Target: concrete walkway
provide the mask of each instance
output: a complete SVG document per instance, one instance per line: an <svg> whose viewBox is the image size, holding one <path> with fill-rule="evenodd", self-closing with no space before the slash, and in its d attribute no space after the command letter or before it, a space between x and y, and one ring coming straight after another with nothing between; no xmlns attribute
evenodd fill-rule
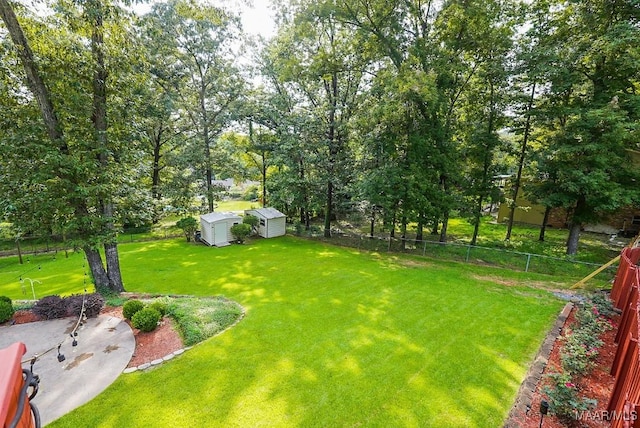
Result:
<svg viewBox="0 0 640 428"><path fill-rule="evenodd" d="M101 315L96 318L89 318L77 331L77 346L72 346L73 339L70 335L78 319L68 318L10 326L0 327L0 350L16 342L23 342L28 349L22 361L30 359L35 355L39 355L32 372L40 377L39 391L33 401L39 411L43 427L47 424L89 401L105 389L123 372L130 360L135 349L135 339L129 325L119 318L106 315ZM60 353L65 356L65 360L59 363L57 345L62 342ZM30 362L23 363L23 368L30 368ZM43 355L48 349L55 348Z"/></svg>

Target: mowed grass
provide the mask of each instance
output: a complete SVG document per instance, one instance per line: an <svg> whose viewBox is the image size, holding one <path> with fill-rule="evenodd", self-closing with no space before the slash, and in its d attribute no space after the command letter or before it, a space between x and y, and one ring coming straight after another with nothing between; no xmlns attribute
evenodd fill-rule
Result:
<svg viewBox="0 0 640 428"><path fill-rule="evenodd" d="M123 375L99 397L50 425L54 427L297 427L362 426L501 427L527 370L543 338L563 305L546 291L526 286L529 281L543 281L545 277L503 271L491 268L365 253L287 237L216 249L177 240L120 246L122 269L128 291L200 295L223 295L242 304L247 316L233 328L194 347L185 354L153 370ZM77 265L72 256L51 263ZM0 281L0 295L9 286ZM78 279L72 276L69 285L74 287ZM500 281L503 272L509 280Z"/></svg>

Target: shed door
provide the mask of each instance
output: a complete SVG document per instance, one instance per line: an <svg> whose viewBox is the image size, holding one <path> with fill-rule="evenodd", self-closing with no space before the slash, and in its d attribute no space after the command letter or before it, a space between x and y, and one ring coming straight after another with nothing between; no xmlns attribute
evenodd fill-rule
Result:
<svg viewBox="0 0 640 428"><path fill-rule="evenodd" d="M227 231L227 226L226 222L219 222L214 224L214 242L215 244L224 243L228 242Z"/></svg>

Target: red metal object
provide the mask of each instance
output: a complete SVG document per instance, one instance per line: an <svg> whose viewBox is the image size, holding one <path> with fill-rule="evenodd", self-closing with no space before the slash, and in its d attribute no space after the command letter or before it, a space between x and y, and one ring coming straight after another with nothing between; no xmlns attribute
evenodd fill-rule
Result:
<svg viewBox="0 0 640 428"><path fill-rule="evenodd" d="M0 351L0 427L4 428L9 427L14 420L18 409L18 404L21 398L26 392L23 388L25 382L21 364L21 358L26 352L26 346L22 343L18 342ZM24 405L16 427L19 428L32 428L36 426L32 416L28 397L24 396Z"/></svg>

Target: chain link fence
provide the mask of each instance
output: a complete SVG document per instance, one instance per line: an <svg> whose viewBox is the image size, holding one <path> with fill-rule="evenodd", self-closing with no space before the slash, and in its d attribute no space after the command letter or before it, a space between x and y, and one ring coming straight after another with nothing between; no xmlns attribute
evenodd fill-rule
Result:
<svg viewBox="0 0 640 428"><path fill-rule="evenodd" d="M431 258L499 267L519 271L545 274L570 276L579 279L586 277L601 266L600 264L524 252L452 242L441 243L437 241L394 238L388 237L373 237L342 232L333 234L330 239L326 239L320 234L311 233L305 236L314 239L371 252L388 253L400 253ZM617 263L600 272L595 278L599 280L611 282L617 269Z"/></svg>

